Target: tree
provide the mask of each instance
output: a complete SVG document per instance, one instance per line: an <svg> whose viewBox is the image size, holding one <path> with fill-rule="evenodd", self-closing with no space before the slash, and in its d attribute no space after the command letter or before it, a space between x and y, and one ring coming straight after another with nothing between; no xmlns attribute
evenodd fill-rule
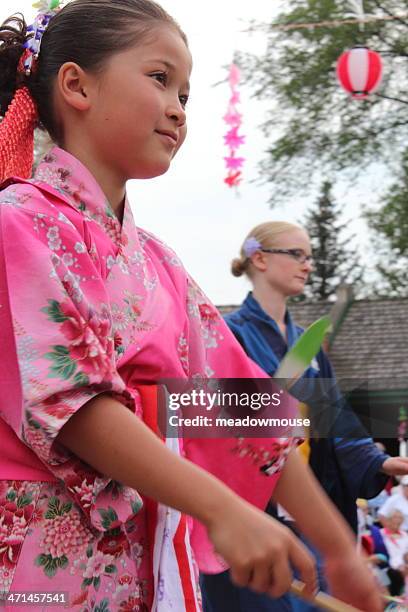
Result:
<svg viewBox="0 0 408 612"><path fill-rule="evenodd" d="M310 280L306 288L305 294L313 299L326 300L333 296L338 286L342 283L346 283L354 285L358 284L362 279L363 271L358 262L359 254L352 250L348 245L353 237L344 237L344 231L348 224L340 221L341 209L332 197L332 185L329 181L325 181L322 186L320 195L314 207L308 210L302 224L308 232L311 240L314 258L314 270L310 276Z"/></svg>
<svg viewBox="0 0 408 612"><path fill-rule="evenodd" d="M382 207L376 212L368 211L367 216L369 224L374 231L377 238L376 242L379 258L377 268L382 278L379 288L379 292L394 296L408 296L408 150L403 156L401 169L398 173L396 182L390 186L382 201Z"/></svg>
<svg viewBox="0 0 408 612"><path fill-rule="evenodd" d="M299 23L317 23L345 19L350 11L350 3L345 0L285 0L285 10L271 23L264 26L267 38L266 55L257 57L240 54L239 60L256 97L270 101L270 108L262 128L271 141L260 167L260 177L271 185L271 203L300 191L303 193L324 175L336 176L347 171L350 178L357 178L366 172L372 162L383 162L392 176L398 168L405 153L408 134L408 18L406 0L364 0L365 15L382 16L388 19L366 23L362 32L357 24L287 29ZM379 93L365 101L354 101L342 91L336 80L335 67L339 55L345 50L362 43L380 52L386 63L384 83Z"/></svg>

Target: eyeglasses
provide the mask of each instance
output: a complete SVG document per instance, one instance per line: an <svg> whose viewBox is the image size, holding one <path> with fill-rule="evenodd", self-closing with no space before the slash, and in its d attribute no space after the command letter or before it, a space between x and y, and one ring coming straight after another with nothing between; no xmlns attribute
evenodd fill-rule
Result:
<svg viewBox="0 0 408 612"><path fill-rule="evenodd" d="M277 249L261 248L260 251L264 252L276 254L282 254L287 255L291 257L297 261L297 262L302 264L307 262L309 263L313 263L313 256L305 254L305 252L301 249Z"/></svg>

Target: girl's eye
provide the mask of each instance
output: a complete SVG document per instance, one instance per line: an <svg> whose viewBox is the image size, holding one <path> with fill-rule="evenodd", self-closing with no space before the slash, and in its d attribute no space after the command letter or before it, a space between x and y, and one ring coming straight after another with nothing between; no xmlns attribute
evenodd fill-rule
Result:
<svg viewBox="0 0 408 612"><path fill-rule="evenodd" d="M186 107L189 97L188 95L180 95L179 98L181 105L183 108L184 109Z"/></svg>
<svg viewBox="0 0 408 612"><path fill-rule="evenodd" d="M152 79L153 78L165 86L167 83L168 78L166 73L164 72L159 72L151 74Z"/></svg>

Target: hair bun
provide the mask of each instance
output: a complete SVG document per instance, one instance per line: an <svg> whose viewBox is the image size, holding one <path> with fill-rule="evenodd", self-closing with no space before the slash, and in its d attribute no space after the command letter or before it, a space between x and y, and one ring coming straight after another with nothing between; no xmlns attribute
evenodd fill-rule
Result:
<svg viewBox="0 0 408 612"><path fill-rule="evenodd" d="M231 272L233 276L238 277L242 276L245 270L246 266L245 261L239 258L234 258L231 263Z"/></svg>
<svg viewBox="0 0 408 612"><path fill-rule="evenodd" d="M18 86L23 80L23 75L19 75L17 71L19 61L24 51L24 43L28 40L27 31L27 25L21 13L16 13L4 21L0 27L0 113L4 116Z"/></svg>

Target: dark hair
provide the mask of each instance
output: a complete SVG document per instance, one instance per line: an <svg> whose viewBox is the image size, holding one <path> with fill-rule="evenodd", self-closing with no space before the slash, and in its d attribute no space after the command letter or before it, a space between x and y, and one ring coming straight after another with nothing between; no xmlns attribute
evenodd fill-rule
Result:
<svg viewBox="0 0 408 612"><path fill-rule="evenodd" d="M17 87L26 84L37 104L41 127L47 130L54 141L58 143L62 136L61 129L54 111L53 100L53 86L60 68L65 63L71 61L76 63L83 69L96 73L103 70L104 65L110 57L140 42L162 22L175 28L187 46L187 38L175 20L161 7L151 0L74 0L65 6L52 18L42 38L37 69L28 77L17 75L18 62L24 50L23 45L27 38L27 25L22 15L18 13L7 19L0 27L0 113L4 115Z"/></svg>
<svg viewBox="0 0 408 612"><path fill-rule="evenodd" d="M22 14L17 13L6 20L0 27L0 114L4 115L13 97L15 91L19 83L20 78L17 72L18 63L23 51L23 45L26 41L27 27Z"/></svg>

